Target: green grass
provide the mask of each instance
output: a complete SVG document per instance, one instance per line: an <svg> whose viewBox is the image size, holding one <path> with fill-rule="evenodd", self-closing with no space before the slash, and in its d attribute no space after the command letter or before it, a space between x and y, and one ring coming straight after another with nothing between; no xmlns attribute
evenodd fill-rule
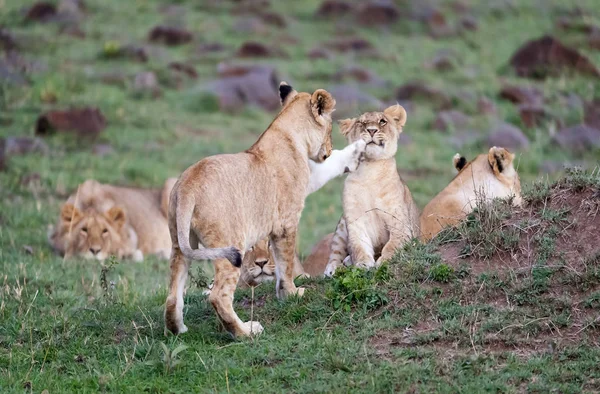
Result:
<svg viewBox="0 0 600 394"><path fill-rule="evenodd" d="M32 135L37 116L45 110L80 105L98 106L109 122L99 141L111 144L115 152L104 157L92 156L89 143L58 135L47 139L51 153L9 157L8 169L0 174L0 392L282 392L516 392L599 391L597 325L591 312L584 326L573 328L574 297L549 293L557 280L582 292L580 308L598 309L598 255L586 259L587 271L574 273L545 266L545 261L556 258L554 226L565 227L561 210L544 211L549 228L535 240L541 252L540 268L524 274L493 269L473 276L469 265L451 266L444 261L434 245L408 244L382 272L343 271L335 280L307 280L305 298L277 301L271 285L236 293L236 309L244 321L252 316L267 328L263 336L235 342L220 329L213 311L201 293L205 278L197 267L185 298L185 319L190 331L178 338L163 336L163 304L166 297L168 263L150 258L140 265L124 261L112 266L78 260L64 261L53 254L46 241L46 225L54 223L61 203L86 178L123 185L156 186L207 155L244 150L251 145L275 115L250 107L231 115L219 113L198 87L216 76L216 64L227 59L249 35L235 31L234 2L176 1L186 9L179 21L192 31L198 42L221 42L230 48L224 53L199 58L194 45L152 48L148 64L108 57L114 45L144 44L149 29L167 18L158 11L161 1L86 1L88 13L81 25L87 36L82 40L59 34L58 24L22 24L22 0L0 1L0 24L17 36L22 57L45 64L45 71L29 75L29 86L0 85L0 136ZM496 97L502 82L536 86L544 92L548 110L572 122L581 121L582 111L566 107L561 96L573 92L585 100L598 97L597 82L580 76L563 76L536 82L517 78L505 68L512 52L526 40L554 31L566 44L582 42L582 34L555 31L554 18L563 14L564 1L550 0L545 8L525 0L513 1L516 10L493 14L487 1L471 1L480 26L476 32L434 41L419 22L406 20L386 29L352 28L356 35L372 40L381 58L341 55L329 60L310 60L305 53L348 27L312 17L320 1L273 2L272 8L290 19L286 30L271 29L257 39L280 44L290 58L266 60L300 91L332 86L330 76L349 63L368 67L390 83L387 90L367 88L380 99L392 99L395 86L419 78L453 96L465 91L490 98L498 107L498 118L521 126L532 142L529 151L517 153L518 168L524 187L537 178L544 160L580 161L589 166L597 164L597 151L575 156L550 144L551 126L528 129L521 123L515 106ZM447 135L430 129L436 112L425 102L418 102L409 113L405 132L414 142L398 149L397 164L418 205L422 207L454 177L451 161L456 149L446 142ZM299 253L305 256L316 241L333 230L341 214L341 180L335 180L307 199L300 225ZM200 77L177 91L165 70L171 60L193 63ZM133 91L133 75L146 69L158 72L163 95L157 99ZM459 67L444 73L423 68L424 63L445 47L456 51ZM473 128L486 134L497 119L479 114L473 101L455 100L455 107L473 117ZM485 257L499 248L511 252L516 234L495 232L491 248L471 248L469 253ZM543 208L550 189L532 187L528 198ZM100 78L107 73L122 73L126 77L124 86L103 84ZM469 159L487 149L482 143L469 143L459 151ZM594 0L573 3L593 12L585 18L597 23L600 17ZM570 175L571 186L588 185L589 179L578 173ZM558 333L581 330L578 341L562 340ZM593 63L600 66L600 52L582 48ZM488 229L485 222L472 221L472 235ZM39 174L39 185L27 185L21 181L33 173ZM441 5L452 23L456 17L447 1ZM335 147L345 146L335 126ZM287 35L297 39L297 44L285 44ZM556 173L544 185L561 176Z"/></svg>

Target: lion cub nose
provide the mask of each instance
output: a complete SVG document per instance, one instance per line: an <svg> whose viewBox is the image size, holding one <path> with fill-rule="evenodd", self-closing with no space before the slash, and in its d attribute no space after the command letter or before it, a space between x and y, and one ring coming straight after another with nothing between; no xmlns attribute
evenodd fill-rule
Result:
<svg viewBox="0 0 600 394"><path fill-rule="evenodd" d="M371 136L372 138L374 135L378 130L378 128L376 127L368 127L367 130Z"/></svg>
<svg viewBox="0 0 600 394"><path fill-rule="evenodd" d="M90 247L90 251L93 255L97 255L101 250L101 247Z"/></svg>
<svg viewBox="0 0 600 394"><path fill-rule="evenodd" d="M261 269L265 266L268 261L269 260L262 260L258 261L259 260L255 261L255 264L259 266Z"/></svg>

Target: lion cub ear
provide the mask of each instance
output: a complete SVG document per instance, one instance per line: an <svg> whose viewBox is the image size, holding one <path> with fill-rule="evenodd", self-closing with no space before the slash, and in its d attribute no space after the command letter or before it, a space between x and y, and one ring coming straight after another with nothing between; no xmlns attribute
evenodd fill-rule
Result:
<svg viewBox="0 0 600 394"><path fill-rule="evenodd" d="M335 100L330 93L323 89L318 89L312 94L311 99L311 108L313 115L317 121L323 125L327 123L329 119L325 119L330 116L334 109L336 104Z"/></svg>
<svg viewBox="0 0 600 394"><path fill-rule="evenodd" d="M282 81L279 86L279 92L280 100L282 107L284 107L299 93L291 87L287 82L283 81Z"/></svg>
<svg viewBox="0 0 600 394"><path fill-rule="evenodd" d="M122 208L121 208L117 206L114 206L108 210L105 214L105 215L109 220L118 229L122 228L125 224L126 220L126 216L125 213Z"/></svg>
<svg viewBox="0 0 600 394"><path fill-rule="evenodd" d="M339 120L338 122L340 129L341 134L346 137L348 136L354 125L356 119L355 118L351 118L349 119Z"/></svg>
<svg viewBox="0 0 600 394"><path fill-rule="evenodd" d="M77 222L82 216L81 212L70 203L65 203L62 208L61 211L61 220L66 223Z"/></svg>
<svg viewBox="0 0 600 394"><path fill-rule="evenodd" d="M514 159L515 155L511 153L506 149L501 147L497 147L493 146L495 147L490 148L488 155L488 160L491 167L494 173L497 174L501 173L511 166Z"/></svg>
<svg viewBox="0 0 600 394"><path fill-rule="evenodd" d="M384 111L384 114L390 117L395 121L396 125L401 132L406 122L407 116L405 109L401 105L397 104L389 107Z"/></svg>
<svg viewBox="0 0 600 394"><path fill-rule="evenodd" d="M459 153L456 153L453 158L453 164L456 170L459 172L464 168L467 163L467 161L465 157L460 155Z"/></svg>

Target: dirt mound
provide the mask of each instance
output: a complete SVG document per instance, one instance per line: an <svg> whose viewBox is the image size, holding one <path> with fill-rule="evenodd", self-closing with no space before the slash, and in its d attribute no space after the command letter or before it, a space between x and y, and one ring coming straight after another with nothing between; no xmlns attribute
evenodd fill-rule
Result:
<svg viewBox="0 0 600 394"><path fill-rule="evenodd" d="M399 319L411 322L399 328L379 331L369 341L381 357L393 359L395 351L420 346L430 347L444 360L469 354L509 352L519 357L529 358L536 355L551 354L568 347L586 344L597 345L600 328L600 185L600 177L597 170L591 173L575 171L554 185L534 184L525 195L527 202L524 207L515 209L507 202L496 202L474 212L457 228L445 230L429 244L411 243L396 255L390 265L395 282L391 283L386 297L392 301L385 308L386 313L397 314Z"/></svg>

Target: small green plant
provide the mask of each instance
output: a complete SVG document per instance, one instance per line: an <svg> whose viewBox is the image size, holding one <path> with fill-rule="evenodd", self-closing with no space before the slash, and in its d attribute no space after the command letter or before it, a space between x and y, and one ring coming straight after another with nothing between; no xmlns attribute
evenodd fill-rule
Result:
<svg viewBox="0 0 600 394"><path fill-rule="evenodd" d="M390 278L388 264L384 264L375 269L367 270L355 267L341 268L337 270L326 292L326 296L331 300L335 309L351 310L352 306L361 305L367 310L375 309L389 302L386 295L378 286Z"/></svg>
<svg viewBox="0 0 600 394"><path fill-rule="evenodd" d="M178 345L175 349L171 350L164 342L160 342L163 353L162 361L164 374L167 375L171 373L177 366L182 364L182 360L178 356L189 347L183 344ZM155 366L160 363L156 360L151 360L145 363L147 365Z"/></svg>
<svg viewBox="0 0 600 394"><path fill-rule="evenodd" d="M455 272L453 268L444 263L440 263L432 267L430 271L430 276L432 280L439 282L447 283L448 282L455 277Z"/></svg>
<svg viewBox="0 0 600 394"><path fill-rule="evenodd" d="M109 258L107 263L101 263L100 283L103 293L103 295L106 301L114 301L114 295L113 291L115 286L114 282L108 280L107 275L113 270L115 266L119 264L114 255Z"/></svg>

